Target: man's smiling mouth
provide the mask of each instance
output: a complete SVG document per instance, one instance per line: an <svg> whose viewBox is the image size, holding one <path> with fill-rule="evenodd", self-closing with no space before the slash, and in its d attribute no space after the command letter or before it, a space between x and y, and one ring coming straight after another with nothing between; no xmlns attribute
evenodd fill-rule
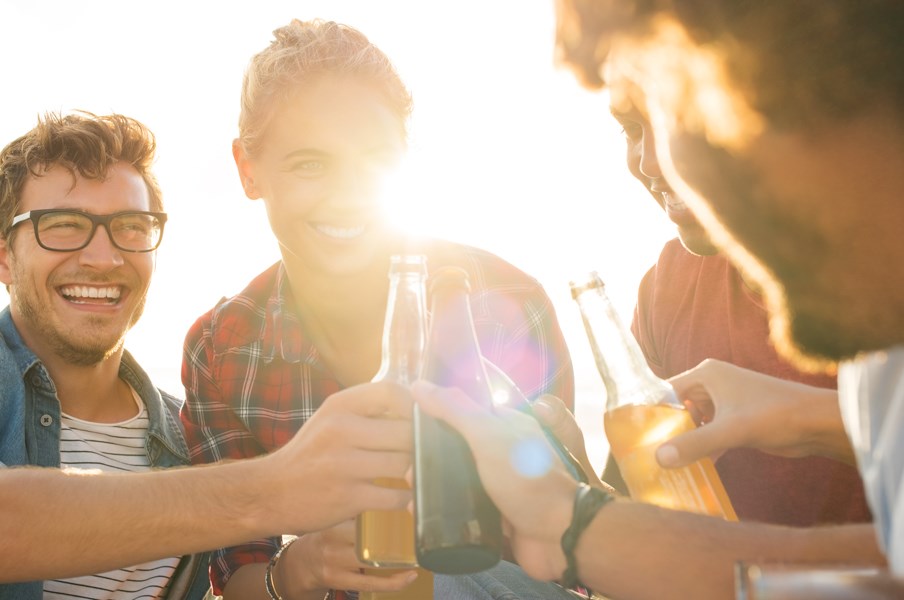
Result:
<svg viewBox="0 0 904 600"><path fill-rule="evenodd" d="M114 304L118 302L122 292L121 286L98 286L76 285L70 285L59 287L60 294L67 300L76 304Z"/></svg>

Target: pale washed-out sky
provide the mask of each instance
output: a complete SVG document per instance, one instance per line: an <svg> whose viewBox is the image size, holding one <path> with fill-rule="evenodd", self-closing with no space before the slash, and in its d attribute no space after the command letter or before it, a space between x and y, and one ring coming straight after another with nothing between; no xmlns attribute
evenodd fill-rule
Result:
<svg viewBox="0 0 904 600"><path fill-rule="evenodd" d="M243 2L204 0L142 2L123 0L1 0L0 5L0 52L4 58L0 146L33 127L38 113L82 109L98 113L121 112L145 122L158 138L157 171L170 215L145 316L128 336L127 345L161 386L181 394L178 374L183 336L193 321L223 296L233 294L279 257L260 202L246 200L235 173L229 144L236 133L240 82L247 59L269 42L272 30L294 18L330 18L359 28L391 57L415 99L409 158L395 211L401 224L414 230L488 248L539 279L553 300L575 362L578 391L578 415L594 462L601 466L606 450L600 419L604 394L567 281L592 269L600 271L624 320L630 319L641 275L654 263L663 243L674 235L673 228L624 166L624 140L608 112L606 95L582 90L569 72L553 64L553 0L461 0L443 3L430 0L323 0ZM8 302L0 289L0 308Z"/></svg>

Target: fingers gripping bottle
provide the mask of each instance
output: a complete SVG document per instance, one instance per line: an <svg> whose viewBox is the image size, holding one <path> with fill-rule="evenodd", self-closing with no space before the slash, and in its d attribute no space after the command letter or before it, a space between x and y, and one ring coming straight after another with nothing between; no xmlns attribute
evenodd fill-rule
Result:
<svg viewBox="0 0 904 600"><path fill-rule="evenodd" d="M382 342L382 364L372 381L392 381L407 385L421 376L426 342L426 257L419 255L393 255L390 260L390 284ZM401 510L367 511L357 516L357 556L362 563L378 567L412 567L416 565L413 517L406 509ZM387 487L408 488L404 479L386 479L376 482Z"/></svg>
<svg viewBox="0 0 904 600"><path fill-rule="evenodd" d="M414 411L414 487L416 552L419 565L437 573L458 574L482 571L496 564L501 556L502 538L500 513L486 493L479 478L473 456L465 440L448 425L421 412L416 405ZM469 285L467 271L454 267L446 267L431 275L431 315L424 378L442 386L459 388L474 400L487 406L492 406L492 394L477 340L469 302Z"/></svg>
<svg viewBox="0 0 904 600"><path fill-rule="evenodd" d="M730 520L738 520L712 461L707 458L680 469L662 469L655 460L655 450L663 442L696 426L689 412L678 399L670 384L654 375L648 366L641 350L631 332L623 325L606 293L604 284L595 271L586 280L570 282L572 296L578 304L597 366L605 385L607 397L604 425L611 451L633 499L669 508L717 516Z"/></svg>

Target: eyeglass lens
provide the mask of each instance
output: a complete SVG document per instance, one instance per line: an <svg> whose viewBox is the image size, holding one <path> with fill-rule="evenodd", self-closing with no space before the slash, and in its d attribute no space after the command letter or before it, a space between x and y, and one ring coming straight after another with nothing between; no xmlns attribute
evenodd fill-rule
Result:
<svg viewBox="0 0 904 600"><path fill-rule="evenodd" d="M91 218L80 212L54 212L41 215L38 221L37 227L39 242L48 247L58 250L73 250L87 245L94 230L94 224ZM144 251L156 248L162 234L162 225L159 219L152 215L136 213L123 213L110 218L106 222L108 232L114 244L124 250Z"/></svg>

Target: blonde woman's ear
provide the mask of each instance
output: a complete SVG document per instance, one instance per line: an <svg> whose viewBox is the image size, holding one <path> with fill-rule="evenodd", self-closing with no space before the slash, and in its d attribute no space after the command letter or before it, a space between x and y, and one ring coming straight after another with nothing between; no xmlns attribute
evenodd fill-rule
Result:
<svg viewBox="0 0 904 600"><path fill-rule="evenodd" d="M253 166L245 151L240 139L234 139L232 145L232 152L242 187L246 196L250 199L255 200L260 198L260 194L255 185L253 175Z"/></svg>

